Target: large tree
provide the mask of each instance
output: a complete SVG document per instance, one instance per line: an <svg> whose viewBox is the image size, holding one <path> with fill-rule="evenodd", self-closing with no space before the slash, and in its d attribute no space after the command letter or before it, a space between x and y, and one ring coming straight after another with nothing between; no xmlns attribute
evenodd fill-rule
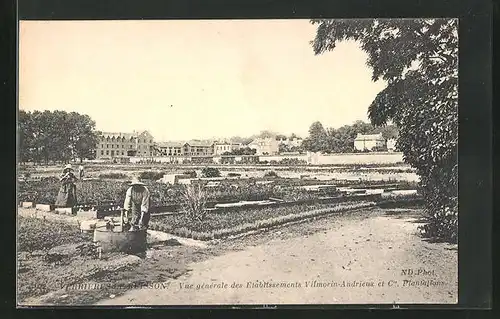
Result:
<svg viewBox="0 0 500 319"><path fill-rule="evenodd" d="M327 133L320 121L316 121L310 126L309 131L309 136L303 141L302 145L305 150L313 152L323 152L328 148Z"/></svg>
<svg viewBox="0 0 500 319"><path fill-rule="evenodd" d="M95 124L89 116L76 113L77 112L68 113L64 111L42 111L27 112L20 110L19 115L18 129L20 161L33 161L37 163L43 162L56 161L66 162L71 159L80 158L90 158L94 154L99 133L95 131Z"/></svg>
<svg viewBox="0 0 500 319"><path fill-rule="evenodd" d="M32 118L31 114L21 110L18 116L18 158L20 163L21 163L33 160L33 142L34 144L33 127Z"/></svg>
<svg viewBox="0 0 500 319"><path fill-rule="evenodd" d="M72 151L73 159L79 158L81 162L84 158L91 158L95 157L95 151L98 141L98 134L100 133L95 131L95 123L88 115L73 112L69 113L67 122L69 134L68 133L69 141L69 146Z"/></svg>
<svg viewBox="0 0 500 319"><path fill-rule="evenodd" d="M372 81L383 79L387 84L386 88L379 93L368 109L368 114L372 123L381 127L389 121L394 122L400 130L396 146L403 152L405 161L417 169L428 214L428 224L422 228L424 235L456 241L457 237L458 213L457 187L458 175L457 147L458 139L458 21L454 19L361 19L357 20L311 20L317 27L317 33L312 45L317 55L334 49L339 41L356 40L368 56L367 65L373 69Z"/></svg>

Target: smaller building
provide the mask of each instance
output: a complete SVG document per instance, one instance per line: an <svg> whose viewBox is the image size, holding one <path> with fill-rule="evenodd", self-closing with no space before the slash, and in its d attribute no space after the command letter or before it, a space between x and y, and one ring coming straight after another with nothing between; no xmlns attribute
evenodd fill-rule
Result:
<svg viewBox="0 0 500 319"><path fill-rule="evenodd" d="M162 143L158 143L155 147L156 150L158 155L163 156L172 156L172 157L176 156L180 156L182 155L183 145L181 142L160 142Z"/></svg>
<svg viewBox="0 0 500 319"><path fill-rule="evenodd" d="M303 140L302 138L298 137L294 137L292 138L288 138L278 139L278 143L281 144L285 145L289 147L301 147Z"/></svg>
<svg viewBox="0 0 500 319"><path fill-rule="evenodd" d="M274 138L258 138L254 140L248 145L249 148L257 150L256 151L256 155L274 155L278 154L279 150L279 141L278 141Z"/></svg>
<svg viewBox="0 0 500 319"><path fill-rule="evenodd" d="M386 146L386 142L382 135L382 133L376 134L365 135L361 134L358 133L358 134L354 141L354 149L358 151L371 151L375 150L379 148L383 148Z"/></svg>
<svg viewBox="0 0 500 319"><path fill-rule="evenodd" d="M220 142L215 142L214 145L214 155L216 156L223 155L223 154L228 152L232 152L242 147L242 144L239 143L235 143L224 141Z"/></svg>
<svg viewBox="0 0 500 319"><path fill-rule="evenodd" d="M188 156L213 156L214 154L214 143L210 141L205 141L193 140L183 144L183 155Z"/></svg>

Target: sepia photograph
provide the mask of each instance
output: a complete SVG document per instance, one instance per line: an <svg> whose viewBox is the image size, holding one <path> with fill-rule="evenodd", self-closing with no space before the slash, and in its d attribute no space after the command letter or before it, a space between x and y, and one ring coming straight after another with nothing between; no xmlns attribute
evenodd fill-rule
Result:
<svg viewBox="0 0 500 319"><path fill-rule="evenodd" d="M459 53L458 18L372 19L74 20L57 21L19 20L17 148L17 306L141 306L443 304L458 304L458 73Z"/></svg>

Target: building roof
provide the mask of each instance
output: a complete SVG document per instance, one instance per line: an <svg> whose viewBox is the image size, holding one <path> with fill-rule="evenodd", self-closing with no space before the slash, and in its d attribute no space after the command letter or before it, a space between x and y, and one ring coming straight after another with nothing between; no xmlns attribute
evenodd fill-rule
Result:
<svg viewBox="0 0 500 319"><path fill-rule="evenodd" d="M105 138L109 137L110 138L123 138L128 139L137 138L140 136L146 135L147 136L153 136L146 130L138 132L135 131L131 133L123 132L101 132L101 136L105 137Z"/></svg>
<svg viewBox="0 0 500 319"><path fill-rule="evenodd" d="M183 145L183 143L181 142L160 142L156 144L158 145L156 146L161 147L182 147Z"/></svg>
<svg viewBox="0 0 500 319"><path fill-rule="evenodd" d="M209 147L213 145L215 143L212 141L200 141L192 140L185 143L183 144L188 144L189 146L202 147Z"/></svg>
<svg viewBox="0 0 500 319"><path fill-rule="evenodd" d="M242 143L231 142L227 141L217 141L219 142L214 142L215 145L242 145Z"/></svg>
<svg viewBox="0 0 500 319"><path fill-rule="evenodd" d="M137 136L137 135L133 133L114 132L102 132L101 135L102 136L106 138L122 138L129 139L138 137Z"/></svg>
<svg viewBox="0 0 500 319"><path fill-rule="evenodd" d="M368 135L358 134L356 138L355 137L355 141L377 141L384 140L384 139L381 133L377 134L372 134Z"/></svg>

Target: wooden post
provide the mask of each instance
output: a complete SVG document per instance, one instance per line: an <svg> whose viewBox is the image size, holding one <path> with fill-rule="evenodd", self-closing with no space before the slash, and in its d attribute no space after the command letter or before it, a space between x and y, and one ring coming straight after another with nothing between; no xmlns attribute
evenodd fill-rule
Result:
<svg viewBox="0 0 500 319"><path fill-rule="evenodd" d="M121 210L120 223L121 230L123 233L123 220L124 210Z"/></svg>

